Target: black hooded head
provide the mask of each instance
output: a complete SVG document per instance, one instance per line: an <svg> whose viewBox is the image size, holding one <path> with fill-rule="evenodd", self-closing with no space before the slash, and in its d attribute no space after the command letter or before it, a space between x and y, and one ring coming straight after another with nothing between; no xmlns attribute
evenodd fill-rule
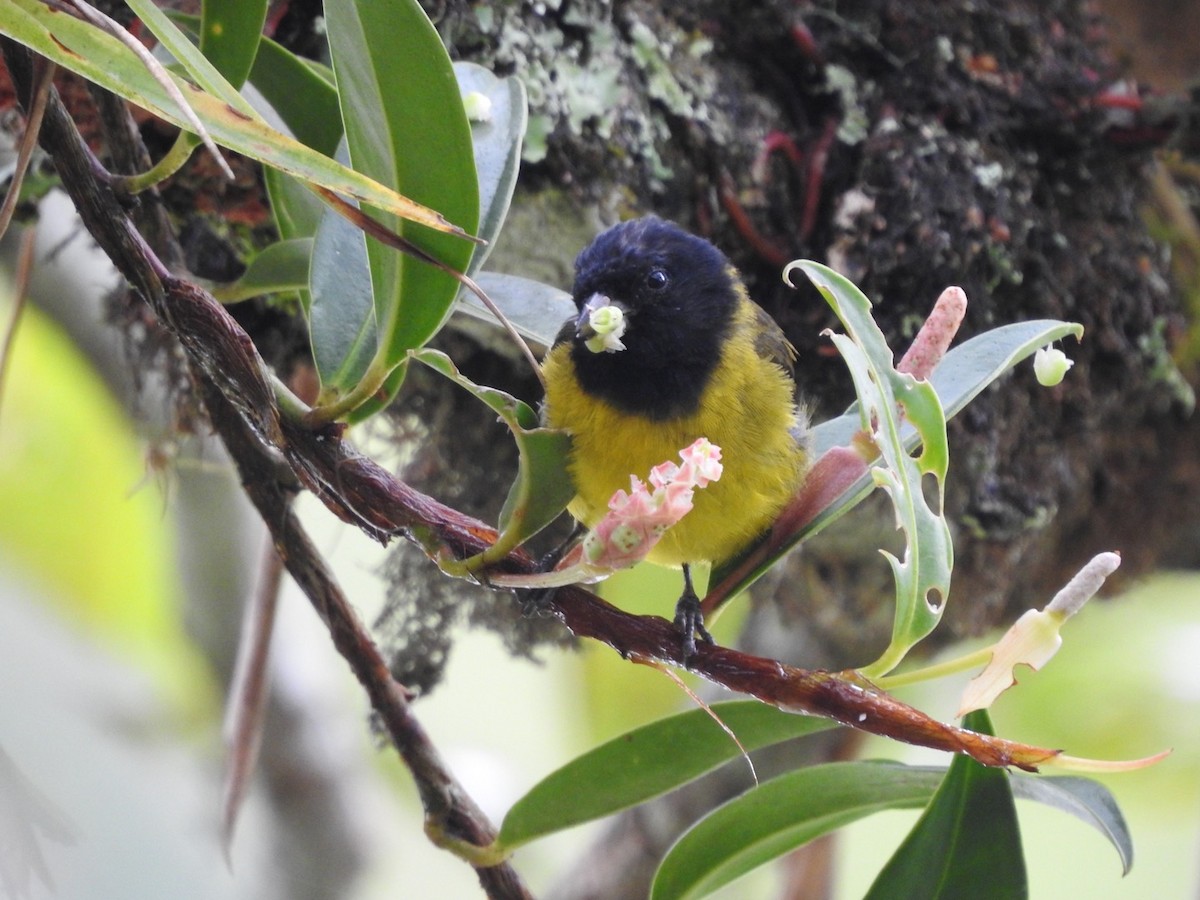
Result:
<svg viewBox="0 0 1200 900"><path fill-rule="evenodd" d="M588 349L572 321L560 333L559 340L572 340L572 355L582 388L627 412L662 419L692 413L720 358L720 351L743 293L728 259L712 244L654 216L621 223L603 232L577 256L573 299L580 312L598 294L624 311L628 327L621 339L626 349L597 353Z"/></svg>

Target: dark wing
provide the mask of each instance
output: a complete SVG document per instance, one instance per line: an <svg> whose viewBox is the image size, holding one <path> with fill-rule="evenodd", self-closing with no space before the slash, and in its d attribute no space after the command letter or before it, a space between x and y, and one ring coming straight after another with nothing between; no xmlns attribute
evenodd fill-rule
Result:
<svg viewBox="0 0 1200 900"><path fill-rule="evenodd" d="M794 378L794 365L797 355L795 348L787 339L782 330L771 316L757 304L751 303L755 318L753 325L755 350L761 358L777 364Z"/></svg>

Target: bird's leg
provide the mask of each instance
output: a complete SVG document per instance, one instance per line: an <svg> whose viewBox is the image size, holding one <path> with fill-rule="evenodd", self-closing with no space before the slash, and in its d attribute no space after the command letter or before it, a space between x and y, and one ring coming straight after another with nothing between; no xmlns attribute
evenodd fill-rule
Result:
<svg viewBox="0 0 1200 900"><path fill-rule="evenodd" d="M524 616L536 616L545 614L550 602L557 591L557 587L522 590L517 591ZM539 561L537 571L542 572L551 571L586 530L582 523L576 522L568 536L558 545L545 554Z"/></svg>
<svg viewBox="0 0 1200 900"><path fill-rule="evenodd" d="M689 565L684 563L682 567L684 580L684 589L676 605L674 620L675 627L680 631L683 637L683 659L685 666L696 653L696 639L697 635L705 643L711 645L715 643L711 635L704 626L700 600L693 586Z"/></svg>

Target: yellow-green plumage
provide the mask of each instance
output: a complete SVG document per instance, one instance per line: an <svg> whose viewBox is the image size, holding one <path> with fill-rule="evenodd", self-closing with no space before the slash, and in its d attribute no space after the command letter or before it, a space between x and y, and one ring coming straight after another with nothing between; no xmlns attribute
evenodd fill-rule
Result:
<svg viewBox="0 0 1200 900"><path fill-rule="evenodd" d="M594 526L604 514L613 492L629 488L631 474L645 480L651 468L665 461L678 462L678 452L702 436L721 448L724 471L720 480L695 493L693 510L667 532L648 559L672 566L728 560L764 532L801 484L808 464L790 368L793 351L772 319L750 301L736 271L713 245L657 218L649 217L613 227L598 237L577 259L574 298L581 317L566 324L544 363L546 423L572 434L571 470L578 493L568 510L584 525ZM628 321L622 350L594 353L586 347L586 309L600 302L621 307Z"/></svg>

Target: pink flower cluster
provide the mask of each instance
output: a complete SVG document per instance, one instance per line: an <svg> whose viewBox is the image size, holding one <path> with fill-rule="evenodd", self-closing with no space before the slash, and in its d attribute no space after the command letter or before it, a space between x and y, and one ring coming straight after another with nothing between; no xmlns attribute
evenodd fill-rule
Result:
<svg viewBox="0 0 1200 900"><path fill-rule="evenodd" d="M652 493L637 476L631 476L631 491L618 490L609 501L609 512L584 539L581 546L582 560L570 560L593 568L612 570L630 566L644 558L666 531L692 509L694 490L719 479L722 473L721 449L704 438L700 438L679 453L683 465L667 461L653 468L649 476Z"/></svg>
<svg viewBox="0 0 1200 900"><path fill-rule="evenodd" d="M632 476L630 491L618 490L609 501L609 512L584 539L570 550L552 571L521 575L498 573L489 574L489 582L495 585L524 588L550 588L579 583L591 583L608 577L614 570L630 566L644 558L668 529L692 509L693 491L719 479L722 473L721 449L704 438L700 438L679 453L682 465L664 461L650 472L649 481L652 491L638 477Z"/></svg>

